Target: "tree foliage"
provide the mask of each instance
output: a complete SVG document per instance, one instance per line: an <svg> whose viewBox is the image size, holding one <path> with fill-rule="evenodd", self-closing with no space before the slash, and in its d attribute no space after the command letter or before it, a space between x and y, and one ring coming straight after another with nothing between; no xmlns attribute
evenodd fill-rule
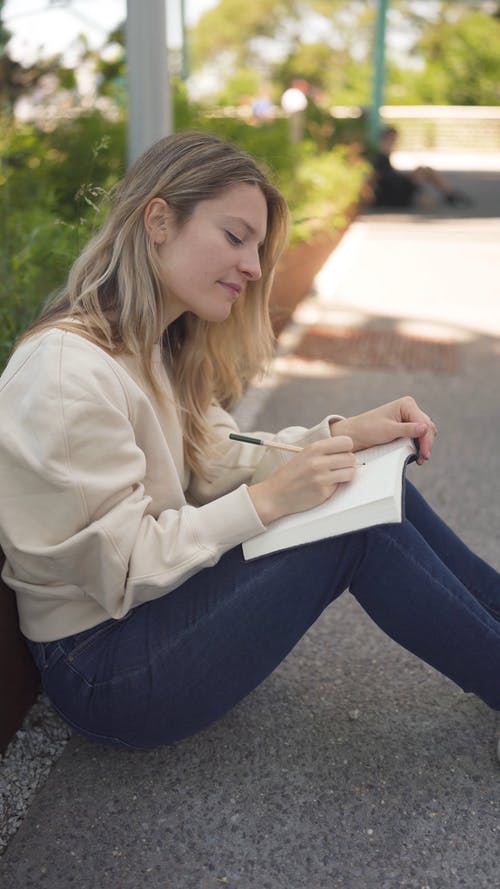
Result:
<svg viewBox="0 0 500 889"><path fill-rule="evenodd" d="M3 21L3 14L4 0L0 0L0 107L4 110L12 109L17 99L33 90L45 75L56 73L62 78L65 76L74 78L74 72L67 70L62 64L60 56L56 54L48 59L38 60L30 65L23 65L11 57L8 50L8 46L11 36Z"/></svg>
<svg viewBox="0 0 500 889"><path fill-rule="evenodd" d="M196 68L223 60L222 68L230 78L239 66L250 67L273 81L276 90L286 88L294 78L306 79L312 87L324 90L333 104L368 104L370 100L376 3L372 0L257 0L241 6L240 0L221 0L217 5L202 16L191 34L192 56ZM409 0L390 0L387 26L388 34L387 95L399 102L458 104L499 104L500 62L500 5L473 2L444 2L433 4L431 10ZM390 54L391 38L398 34L414 42L408 46L407 57L413 65Z"/></svg>
<svg viewBox="0 0 500 889"><path fill-rule="evenodd" d="M299 44L296 51L272 68L272 78L280 93L290 85L294 80L303 79L310 85L312 94L325 93L331 103L338 105L347 105L366 104L369 99L369 86L371 70L368 60L355 61L346 49L336 49L324 43Z"/></svg>
<svg viewBox="0 0 500 889"><path fill-rule="evenodd" d="M500 19L477 11L464 11L450 19L449 13L434 24L429 25L418 42L415 50L425 59L425 68L417 83L422 101L430 103L468 105L500 105Z"/></svg>
<svg viewBox="0 0 500 889"><path fill-rule="evenodd" d="M221 0L218 4L203 14L191 34L191 52L193 61L196 66L212 62L221 54L227 52L232 54L239 65L248 65L253 58L252 41L258 38L266 38L279 39L288 22L293 27L301 18L301 0L254 0L250 3L241 4L241 0Z"/></svg>

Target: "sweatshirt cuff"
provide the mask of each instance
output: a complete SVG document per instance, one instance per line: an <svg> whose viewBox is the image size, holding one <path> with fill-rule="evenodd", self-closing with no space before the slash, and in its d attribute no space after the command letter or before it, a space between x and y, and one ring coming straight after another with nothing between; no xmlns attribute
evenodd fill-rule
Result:
<svg viewBox="0 0 500 889"><path fill-rule="evenodd" d="M207 549L214 550L219 555L266 530L266 526L262 523L251 498L246 483L229 493L194 511L192 518L196 523L196 533L198 542ZM200 522L195 521L199 516Z"/></svg>
<svg viewBox="0 0 500 889"><path fill-rule="evenodd" d="M343 415L331 414L327 416L319 423L315 426L310 428L303 437L304 445L311 444L316 441L331 437L331 433L330 424L332 421L344 419Z"/></svg>

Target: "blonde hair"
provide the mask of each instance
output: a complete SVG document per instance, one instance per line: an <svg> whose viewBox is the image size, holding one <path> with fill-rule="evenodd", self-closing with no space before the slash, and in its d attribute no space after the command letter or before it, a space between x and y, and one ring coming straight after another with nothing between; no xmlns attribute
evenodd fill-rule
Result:
<svg viewBox="0 0 500 889"><path fill-rule="evenodd" d="M168 370L181 411L186 461L195 474L200 475L204 451L211 439L205 413L213 400L229 409L241 395L249 381L266 366L272 354L273 336L269 317L268 302L275 267L288 236L288 211L284 199L251 156L211 135L194 132L184 132L162 139L149 149L133 164L115 190L109 216L71 268L66 285L50 302L24 336L55 325L77 331L111 353L127 353L135 356L146 378L157 395L161 395L152 364L153 345L160 340L164 364ZM190 313L184 314L163 331L162 326L162 290L154 246L144 224L144 210L152 198L159 197L167 202L179 227L188 222L198 202L218 197L225 189L240 183L250 183L260 188L267 205L267 234L260 250L261 280L250 282L225 322L209 323Z"/></svg>

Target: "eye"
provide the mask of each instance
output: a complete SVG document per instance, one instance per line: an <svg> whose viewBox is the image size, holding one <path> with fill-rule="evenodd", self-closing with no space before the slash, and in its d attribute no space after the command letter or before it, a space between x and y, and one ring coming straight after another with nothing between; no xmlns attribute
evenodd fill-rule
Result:
<svg viewBox="0 0 500 889"><path fill-rule="evenodd" d="M228 241L234 246L241 246L244 242L229 230L225 230L225 234Z"/></svg>

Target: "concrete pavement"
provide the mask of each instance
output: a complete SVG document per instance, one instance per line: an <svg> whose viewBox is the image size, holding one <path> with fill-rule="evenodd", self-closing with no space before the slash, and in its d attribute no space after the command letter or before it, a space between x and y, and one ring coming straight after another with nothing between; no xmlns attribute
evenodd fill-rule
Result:
<svg viewBox="0 0 500 889"><path fill-rule="evenodd" d="M138 754L102 749L76 738L70 741L0 863L0 885L6 889L143 889L392 889L497 889L500 885L500 769L493 755L497 718L487 707L385 638L347 593L327 611L272 677L222 721L177 747ZM473 209L462 214L431 206L413 214L360 217L318 277L316 292L301 307L283 337L269 380L249 392L236 412L242 428L276 429L292 423L312 424L327 412L354 413L410 391L425 405L440 427L439 444L430 465L410 471L423 493L474 549L500 569L500 290L500 182L496 171L449 173L477 199Z"/></svg>

